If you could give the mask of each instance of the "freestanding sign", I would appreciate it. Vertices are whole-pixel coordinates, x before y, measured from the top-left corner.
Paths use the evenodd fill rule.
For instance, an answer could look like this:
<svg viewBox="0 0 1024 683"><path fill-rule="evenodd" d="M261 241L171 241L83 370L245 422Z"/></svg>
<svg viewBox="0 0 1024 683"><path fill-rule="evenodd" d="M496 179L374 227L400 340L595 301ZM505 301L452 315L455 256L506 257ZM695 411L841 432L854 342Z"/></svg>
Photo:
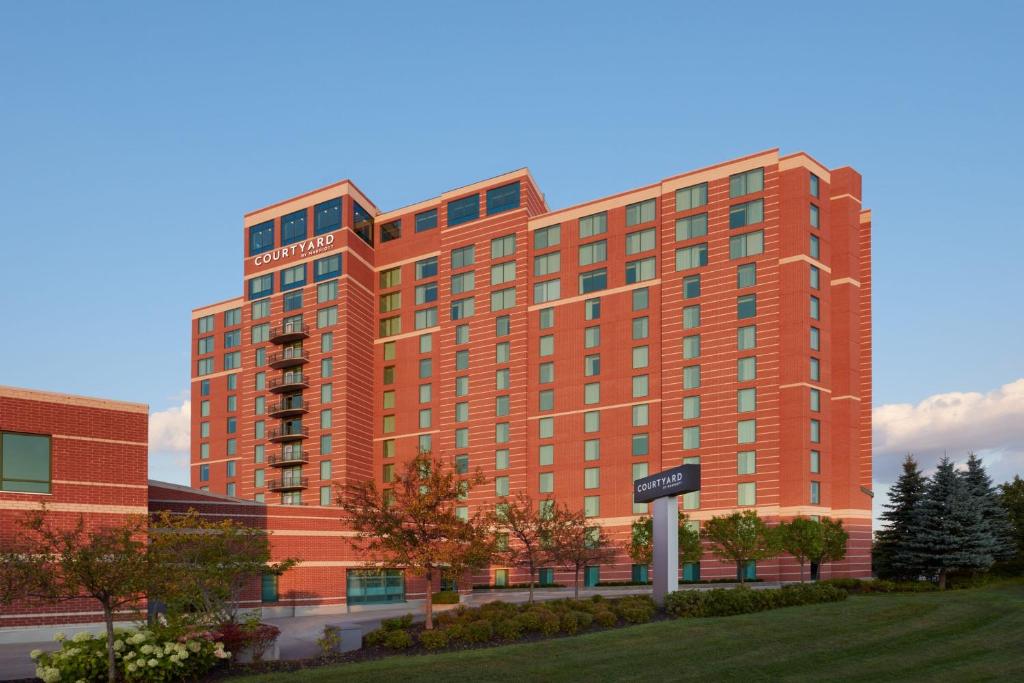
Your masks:
<svg viewBox="0 0 1024 683"><path fill-rule="evenodd" d="M654 502L652 539L654 572L653 587L653 596L656 603L663 606L666 595L678 590L678 495L698 491L700 487L700 464L686 464L634 481L634 503Z"/></svg>

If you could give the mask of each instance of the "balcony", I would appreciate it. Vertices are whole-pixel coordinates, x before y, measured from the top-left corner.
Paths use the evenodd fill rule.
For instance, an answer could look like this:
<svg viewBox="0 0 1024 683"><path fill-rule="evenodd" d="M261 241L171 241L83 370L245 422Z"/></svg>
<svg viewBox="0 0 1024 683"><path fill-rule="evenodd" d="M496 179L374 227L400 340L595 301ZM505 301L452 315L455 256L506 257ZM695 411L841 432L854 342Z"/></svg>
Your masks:
<svg viewBox="0 0 1024 683"><path fill-rule="evenodd" d="M308 454L304 451L300 450L284 451L279 455L273 455L267 458L267 464L271 467L286 467L294 465L303 465L309 462Z"/></svg>
<svg viewBox="0 0 1024 683"><path fill-rule="evenodd" d="M267 481L267 488L273 492L282 492L302 490L308 487L308 478L293 476L287 476L279 479L275 479Z"/></svg>
<svg viewBox="0 0 1024 683"><path fill-rule="evenodd" d="M288 347L279 352L269 354L267 360L270 367L276 369L280 369L303 365L309 362L309 356L307 352L299 348Z"/></svg>
<svg viewBox="0 0 1024 683"><path fill-rule="evenodd" d="M287 323L270 331L269 339L271 343L280 344L296 341L308 338L309 334L309 327L302 323Z"/></svg>
<svg viewBox="0 0 1024 683"><path fill-rule="evenodd" d="M281 418L298 416L307 413L308 409L304 404L300 395L288 398L284 398L279 402L270 405L267 410L268 415L273 418Z"/></svg>
<svg viewBox="0 0 1024 683"><path fill-rule="evenodd" d="M267 439L271 442L278 443L304 439L309 437L309 427L296 426L291 427L283 427L270 429L267 433Z"/></svg>
<svg viewBox="0 0 1024 683"><path fill-rule="evenodd" d="M270 379L268 385L268 389L274 393L284 393L296 391L301 391L309 386L308 381L301 372L288 372L279 377Z"/></svg>

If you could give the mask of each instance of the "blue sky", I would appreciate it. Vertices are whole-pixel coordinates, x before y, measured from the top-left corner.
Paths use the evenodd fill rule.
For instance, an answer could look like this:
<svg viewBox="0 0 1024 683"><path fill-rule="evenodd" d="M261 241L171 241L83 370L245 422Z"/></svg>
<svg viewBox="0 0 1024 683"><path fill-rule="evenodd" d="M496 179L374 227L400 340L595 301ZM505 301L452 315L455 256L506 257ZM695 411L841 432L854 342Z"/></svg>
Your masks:
<svg viewBox="0 0 1024 683"><path fill-rule="evenodd" d="M4 241L0 383L149 402L154 411L179 409L188 392L189 309L240 293L241 219L243 212L348 176L383 208L396 207L514 167L529 166L555 208L768 147L807 151L829 166L852 165L864 175L864 206L874 209L875 403L910 404L925 430L950 423L949 407L998 403L1010 413L997 439L986 429L966 441L1004 463L1024 463L1017 394L999 388L1023 378L1020 256L1024 243L1020 159L1024 150L1019 3L980 3L967 12L962 3L706 3L170 3L35 3L0 4L0 195ZM154 475L181 478L177 459L154 462ZM883 433L881 443L914 446L904 429L902 442ZM968 415L958 433L985 422ZM155 450L175 451L171 438Z"/></svg>

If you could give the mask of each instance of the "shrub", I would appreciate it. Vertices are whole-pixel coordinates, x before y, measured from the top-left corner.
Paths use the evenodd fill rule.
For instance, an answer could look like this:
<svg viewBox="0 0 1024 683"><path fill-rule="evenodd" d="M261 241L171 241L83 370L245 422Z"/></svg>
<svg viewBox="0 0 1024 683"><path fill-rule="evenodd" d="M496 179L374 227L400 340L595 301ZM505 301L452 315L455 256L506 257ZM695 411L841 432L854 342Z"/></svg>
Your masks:
<svg viewBox="0 0 1024 683"><path fill-rule="evenodd" d="M325 625L322 636L316 641L320 649L322 657L328 657L338 652L342 640L339 627L334 625Z"/></svg>
<svg viewBox="0 0 1024 683"><path fill-rule="evenodd" d="M382 620L382 629L386 631L399 630L407 629L412 626L414 618L412 614L406 614L405 616L390 618Z"/></svg>
<svg viewBox="0 0 1024 683"><path fill-rule="evenodd" d="M936 584L928 581L906 581L896 582L888 580L866 580L851 578L836 578L820 581L816 585L826 585L842 589L851 593L863 594L868 593L917 592L928 592L937 590Z"/></svg>
<svg viewBox="0 0 1024 683"><path fill-rule="evenodd" d="M466 642L475 643L482 643L490 641L494 635L494 629L491 621L486 619L479 619L469 623L466 625L464 638Z"/></svg>
<svg viewBox="0 0 1024 683"><path fill-rule="evenodd" d="M419 635L419 642L426 650L436 650L446 648L449 644L449 633L443 630L433 629L435 630L424 630Z"/></svg>
<svg viewBox="0 0 1024 683"><path fill-rule="evenodd" d="M516 616L516 620L519 624L521 631L529 633L542 631L542 611L537 609L529 609Z"/></svg>
<svg viewBox="0 0 1024 683"><path fill-rule="evenodd" d="M467 632L467 625L462 623L455 623L445 629L450 643L462 642L466 642Z"/></svg>
<svg viewBox="0 0 1024 683"><path fill-rule="evenodd" d="M628 596L613 602L613 608L620 618L629 623L644 623L648 622L653 618L656 608L653 600L648 596Z"/></svg>
<svg viewBox="0 0 1024 683"><path fill-rule="evenodd" d="M591 612L585 611L576 611L572 613L576 615L576 616L580 629L587 629L594 623L594 616Z"/></svg>
<svg viewBox="0 0 1024 683"><path fill-rule="evenodd" d="M717 589L706 591L678 591L666 597L665 611L674 617L706 617L727 616L762 611L782 607L840 601L847 597L847 592L833 585L811 584L796 584L777 589L755 590L747 588Z"/></svg>
<svg viewBox="0 0 1024 683"><path fill-rule="evenodd" d="M561 629L561 621L559 616L553 612L548 611L548 612L541 613L541 633L546 636L552 636L557 634Z"/></svg>
<svg viewBox="0 0 1024 683"><path fill-rule="evenodd" d="M599 625L603 627L612 627L616 626L618 622L618 618L614 612L609 609L601 609L594 613L594 621Z"/></svg>
<svg viewBox="0 0 1024 683"><path fill-rule="evenodd" d="M494 625L494 634L498 639L506 641L514 641L519 639L522 635L522 628L517 617L497 620Z"/></svg>
<svg viewBox="0 0 1024 683"><path fill-rule="evenodd" d="M562 632L569 634L574 634L579 631L580 625L578 618L579 612L571 611L567 611L560 616L560 628Z"/></svg>
<svg viewBox="0 0 1024 683"><path fill-rule="evenodd" d="M413 644L413 639L410 633L404 630L388 630L383 643L386 648L396 650L409 649Z"/></svg>
<svg viewBox="0 0 1024 683"><path fill-rule="evenodd" d="M374 646L383 645L385 637L390 632L382 629L377 629L366 634L363 638L364 644L367 646Z"/></svg>
<svg viewBox="0 0 1024 683"><path fill-rule="evenodd" d="M458 592L454 591L441 591L432 594L432 604L458 604L460 601L460 596Z"/></svg>

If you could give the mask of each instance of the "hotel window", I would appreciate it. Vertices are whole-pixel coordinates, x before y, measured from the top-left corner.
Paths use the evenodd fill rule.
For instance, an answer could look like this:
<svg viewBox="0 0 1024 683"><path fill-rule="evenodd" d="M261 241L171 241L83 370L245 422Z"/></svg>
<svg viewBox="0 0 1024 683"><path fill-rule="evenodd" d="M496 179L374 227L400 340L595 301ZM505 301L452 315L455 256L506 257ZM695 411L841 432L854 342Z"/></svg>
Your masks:
<svg viewBox="0 0 1024 683"><path fill-rule="evenodd" d="M556 251L550 253L537 256L534 257L534 276L542 276L558 272L560 269L560 252Z"/></svg>
<svg viewBox="0 0 1024 683"><path fill-rule="evenodd" d="M317 325L318 329L321 329L332 326L337 324L337 306L331 306L317 311Z"/></svg>
<svg viewBox="0 0 1024 683"><path fill-rule="evenodd" d="M690 450L700 448L700 437L701 435L699 426L693 426L691 427L685 427L682 431L682 448L685 450Z"/></svg>
<svg viewBox="0 0 1024 683"><path fill-rule="evenodd" d="M578 249L578 264L581 266L587 266L607 260L607 240L600 240L592 243L581 245Z"/></svg>
<svg viewBox="0 0 1024 683"><path fill-rule="evenodd" d="M495 336L498 337L506 336L510 334L510 316L506 314L495 318ZM543 311L541 316L543 322Z"/></svg>
<svg viewBox="0 0 1024 683"><path fill-rule="evenodd" d="M395 366L387 366L383 368L382 381L383 385L389 385L394 383L395 377Z"/></svg>
<svg viewBox="0 0 1024 683"><path fill-rule="evenodd" d="M266 376L265 372L259 372L255 374L255 390L261 391L265 389L266 380Z"/></svg>
<svg viewBox="0 0 1024 683"><path fill-rule="evenodd" d="M821 424L819 420L815 419L810 419L810 441L813 443L820 443L821 439Z"/></svg>
<svg viewBox="0 0 1024 683"><path fill-rule="evenodd" d="M756 505L756 482L745 482L737 484L737 505L742 506L752 506Z"/></svg>
<svg viewBox="0 0 1024 683"><path fill-rule="evenodd" d="M539 329L549 329L554 326L555 314L555 309L549 307L539 311ZM508 316L504 316L505 320L505 334L508 334Z"/></svg>
<svg viewBox="0 0 1024 683"><path fill-rule="evenodd" d="M750 381L756 379L756 357L739 358L737 362L737 382Z"/></svg>
<svg viewBox="0 0 1024 683"><path fill-rule="evenodd" d="M600 382L594 382L592 383L588 383L584 385L584 404L589 405L600 403Z"/></svg>
<svg viewBox="0 0 1024 683"><path fill-rule="evenodd" d="M235 309L230 309L224 312L224 327L230 327L240 325L242 320L241 312L241 308L233 308Z"/></svg>
<svg viewBox="0 0 1024 683"><path fill-rule="evenodd" d="M393 433L395 430L395 419L396 419L394 415L385 415L382 419L382 429L383 433Z"/></svg>
<svg viewBox="0 0 1024 683"><path fill-rule="evenodd" d="M431 277L436 277L438 270L438 261L437 257L432 257L420 260L415 263L415 279L419 280Z"/></svg>
<svg viewBox="0 0 1024 683"><path fill-rule="evenodd" d="M210 414L210 400L202 400L201 403L201 411L200 413L202 417L208 417Z"/></svg>
<svg viewBox="0 0 1024 683"><path fill-rule="evenodd" d="M587 238L607 232L607 216L606 212L599 213L579 218L579 236L581 240Z"/></svg>
<svg viewBox="0 0 1024 683"><path fill-rule="evenodd" d="M490 285L496 285L514 281L516 274L515 261L508 261L508 262L492 265L490 273Z"/></svg>
<svg viewBox="0 0 1024 683"><path fill-rule="evenodd" d="M701 414L701 400L700 396L688 396L683 398L683 419L698 419Z"/></svg>
<svg viewBox="0 0 1024 683"><path fill-rule="evenodd" d="M495 345L495 354L497 363L506 363L510 362L510 342L501 342ZM546 337L542 337L540 341L540 355L551 355L554 349L553 342L553 335ZM548 349L545 354L546 347Z"/></svg>
<svg viewBox="0 0 1024 683"><path fill-rule="evenodd" d="M595 461L600 459L600 439L589 439L584 441L584 461Z"/></svg>
<svg viewBox="0 0 1024 683"><path fill-rule="evenodd" d="M332 376L333 372L333 359L329 358L321 359L321 378L328 378ZM301 374L298 375L301 377Z"/></svg>
<svg viewBox="0 0 1024 683"><path fill-rule="evenodd" d="M468 369L470 357L468 348L464 350L460 350L456 352L456 370L463 370Z"/></svg>
<svg viewBox="0 0 1024 683"><path fill-rule="evenodd" d="M387 409L393 409L395 406L396 398L396 394L394 390L388 390L383 392L382 397L382 408Z"/></svg>
<svg viewBox="0 0 1024 683"><path fill-rule="evenodd" d="M509 476L500 476L494 478L495 484L495 495L504 497L509 495Z"/></svg>
<svg viewBox="0 0 1024 683"><path fill-rule="evenodd" d="M388 458L394 457L396 450L395 443L395 439L387 439L382 442L382 453L383 457Z"/></svg>
<svg viewBox="0 0 1024 683"><path fill-rule="evenodd" d="M762 167L741 173L734 174L730 176L730 190L729 194L730 198L738 197L757 192L763 191L764 183L764 171Z"/></svg>
<svg viewBox="0 0 1024 683"><path fill-rule="evenodd" d="M742 451L737 453L737 474L742 475L751 475L756 473L756 451Z"/></svg>
<svg viewBox="0 0 1024 683"><path fill-rule="evenodd" d="M553 418L547 417L538 419L538 434L539 438L553 438Z"/></svg>
<svg viewBox="0 0 1024 683"><path fill-rule="evenodd" d="M811 350L820 350L820 330L815 327L810 327L810 338L809 342Z"/></svg>
<svg viewBox="0 0 1024 683"><path fill-rule="evenodd" d="M656 257L648 257L648 258L627 262L625 273L626 283L630 284L656 278Z"/></svg>
<svg viewBox="0 0 1024 683"><path fill-rule="evenodd" d="M420 429L429 429L432 424L432 410L429 408L425 409L420 409L418 417L418 425Z"/></svg>
<svg viewBox="0 0 1024 683"><path fill-rule="evenodd" d="M655 220L656 208L656 199L650 199L641 202L630 204L626 206L626 226L628 227L645 223Z"/></svg>
<svg viewBox="0 0 1024 683"><path fill-rule="evenodd" d="M395 267L381 272L379 276L379 282L380 288L385 289L401 285L401 267Z"/></svg>
<svg viewBox="0 0 1024 683"><path fill-rule="evenodd" d="M651 229L643 230L632 233L626 235L626 255L631 255L654 249L656 246L656 231L652 227Z"/></svg>
<svg viewBox="0 0 1024 683"><path fill-rule="evenodd" d="M595 376L600 374L601 365L600 360L600 354L595 354L591 355L584 356L584 372L585 376Z"/></svg>
<svg viewBox="0 0 1024 683"><path fill-rule="evenodd" d="M316 205L314 209L314 233L318 235L333 231L340 228L342 216L341 205L342 201L340 197Z"/></svg>
<svg viewBox="0 0 1024 683"><path fill-rule="evenodd" d="M270 302L266 299L256 301L251 303L251 316L252 320L256 320L268 317L270 313L269 306Z"/></svg>
<svg viewBox="0 0 1024 683"><path fill-rule="evenodd" d="M632 311L637 311L646 309L649 305L649 289L646 287L634 289L631 294L631 303Z"/></svg>
<svg viewBox="0 0 1024 683"><path fill-rule="evenodd" d="M11 492L38 493L47 494L51 492L51 436L7 432L1 432L0 437L0 491Z"/></svg>
<svg viewBox="0 0 1024 683"><path fill-rule="evenodd" d="M209 464L201 464L199 470L199 481L209 481Z"/></svg>
<svg viewBox="0 0 1024 683"><path fill-rule="evenodd" d="M455 430L455 442L456 448L469 448L469 432L468 428L460 428Z"/></svg>
<svg viewBox="0 0 1024 683"><path fill-rule="evenodd" d="M816 389L810 389L809 401L810 409L815 412L820 412L820 390Z"/></svg>
<svg viewBox="0 0 1024 683"><path fill-rule="evenodd" d="M469 402L459 402L455 404L455 416L454 418L455 422L467 422L469 419Z"/></svg>
<svg viewBox="0 0 1024 683"><path fill-rule="evenodd" d="M326 383L321 385L321 404L325 405L331 403L333 399L333 385L330 383Z"/></svg>
<svg viewBox="0 0 1024 683"><path fill-rule="evenodd" d="M646 339L649 335L649 319L646 315L642 317L634 318L632 321L632 339L635 340Z"/></svg>
<svg viewBox="0 0 1024 683"><path fill-rule="evenodd" d="M820 359L811 357L809 364L809 376L812 381L820 381Z"/></svg>
<svg viewBox="0 0 1024 683"><path fill-rule="evenodd" d="M323 486L319 488L320 494L319 504L322 506L330 506L332 502L331 499L331 486Z"/></svg>
<svg viewBox="0 0 1024 683"><path fill-rule="evenodd" d="M649 425L649 404L638 404L632 406L631 415L631 427L643 427Z"/></svg>
<svg viewBox="0 0 1024 683"><path fill-rule="evenodd" d="M553 465L553 445L540 445L538 452L538 461L540 466L549 466Z"/></svg>
<svg viewBox="0 0 1024 683"><path fill-rule="evenodd" d="M534 249L543 249L556 246L560 243L560 225L554 225L539 229L534 232Z"/></svg>
<svg viewBox="0 0 1024 683"><path fill-rule="evenodd" d="M554 407L554 392L552 389L549 389L538 392L539 403L538 408L542 411L552 410ZM506 395L505 399L507 407L508 398ZM508 414L506 409L505 415Z"/></svg>
<svg viewBox="0 0 1024 683"><path fill-rule="evenodd" d="M737 288L744 288L754 286L756 283L756 263L749 263L739 266L737 269Z"/></svg>
<svg viewBox="0 0 1024 683"><path fill-rule="evenodd" d="M701 365L694 365L683 368L683 389L696 389L701 387Z"/></svg>
<svg viewBox="0 0 1024 683"><path fill-rule="evenodd" d="M810 296L810 315L811 319L816 320L820 320L820 300L814 296Z"/></svg>
<svg viewBox="0 0 1024 683"><path fill-rule="evenodd" d="M810 481L810 489L809 504L816 505L820 504L820 482L816 481Z"/></svg>
<svg viewBox="0 0 1024 683"><path fill-rule="evenodd" d="M303 304L303 299L302 290L299 290L287 293L282 297L283 301L283 311L287 312L301 309Z"/></svg>
<svg viewBox="0 0 1024 683"><path fill-rule="evenodd" d="M396 291L380 295L379 302L379 311L383 313L395 311L401 309L401 291Z"/></svg>
<svg viewBox="0 0 1024 683"><path fill-rule="evenodd" d="M584 348L594 348L600 345L601 335L600 326L592 326L585 329L584 342Z"/></svg>
<svg viewBox="0 0 1024 683"><path fill-rule="evenodd" d="M320 438L320 454L323 455L330 454L332 450L332 438L330 434L326 435L322 435Z"/></svg>
<svg viewBox="0 0 1024 683"><path fill-rule="evenodd" d="M201 438L208 438L210 435L210 426L209 422L200 422L200 434Z"/></svg>
<svg viewBox="0 0 1024 683"><path fill-rule="evenodd" d="M433 337L432 333L420 334L418 338L419 349L419 353L430 353L432 350L432 341ZM394 346L394 342L388 342L393 346ZM457 329L457 338L458 336L458 327ZM393 357L393 348L392 350L392 359ZM468 329L466 335L468 336Z"/></svg>
<svg viewBox="0 0 1024 683"><path fill-rule="evenodd" d="M458 455L455 459L455 465L456 473L461 474L468 473L469 469L469 455Z"/></svg>
<svg viewBox="0 0 1024 683"><path fill-rule="evenodd" d="M809 467L811 473L820 473L821 457L820 452L816 450L810 451Z"/></svg>
<svg viewBox="0 0 1024 683"><path fill-rule="evenodd" d="M585 517L596 517L600 515L600 496L584 496L584 513ZM588 570L597 568L588 567ZM595 581L590 585L596 585Z"/></svg>
<svg viewBox="0 0 1024 683"><path fill-rule="evenodd" d="M700 357L701 349L700 335L692 335L683 338L683 359L694 359Z"/></svg>
<svg viewBox="0 0 1024 683"><path fill-rule="evenodd" d="M233 391L237 390L238 378L238 373L227 376L226 381L228 390Z"/></svg>
<svg viewBox="0 0 1024 683"><path fill-rule="evenodd" d="M600 487L600 468L596 467L584 469L584 489L595 489Z"/></svg>
<svg viewBox="0 0 1024 683"><path fill-rule="evenodd" d="M333 332L325 332L321 334L321 352L325 353L333 350ZM385 352L384 359L388 360L387 352L386 350L387 344L385 344ZM391 358L393 360L393 354Z"/></svg>
<svg viewBox="0 0 1024 683"><path fill-rule="evenodd" d="M811 203L810 208L810 213L809 218L811 227L816 228L820 228L820 212L819 207Z"/></svg>
<svg viewBox="0 0 1024 683"><path fill-rule="evenodd" d="M677 241L687 240L707 235L707 214L700 214L676 220L675 237Z"/></svg>
<svg viewBox="0 0 1024 683"><path fill-rule="evenodd" d="M241 352L239 351L224 354L223 361L223 366L224 370L236 369L241 367Z"/></svg>
<svg viewBox="0 0 1024 683"><path fill-rule="evenodd" d="M743 296L737 298L737 319L743 319L752 318L756 316L756 295L752 294Z"/></svg>
<svg viewBox="0 0 1024 683"><path fill-rule="evenodd" d="M333 415L331 408L326 410L322 410L320 414L320 427L323 429L330 428L332 425L332 413Z"/></svg>
<svg viewBox="0 0 1024 683"><path fill-rule="evenodd" d="M399 219L381 224L380 229L380 242L382 243L401 238L401 219Z"/></svg>
<svg viewBox="0 0 1024 683"><path fill-rule="evenodd" d="M448 202L447 207L447 226L452 227L476 220L479 216L480 205L478 193L461 199Z"/></svg>
<svg viewBox="0 0 1024 683"><path fill-rule="evenodd" d="M353 222L353 230L358 237L371 246L373 245L373 218L361 205L352 200Z"/></svg>
<svg viewBox="0 0 1024 683"><path fill-rule="evenodd" d="M700 326L700 305L691 305L693 306L688 306L683 309L683 329L692 329Z"/></svg>
<svg viewBox="0 0 1024 683"><path fill-rule="evenodd" d="M539 493L552 493L554 486L554 472L545 472L539 474L538 480L539 484Z"/></svg>
<svg viewBox="0 0 1024 683"><path fill-rule="evenodd" d="M520 207L520 182L517 181L506 185L488 190L486 194L487 210L487 215L492 215Z"/></svg>
<svg viewBox="0 0 1024 683"><path fill-rule="evenodd" d="M820 289L820 271L817 267L813 266L809 266L810 270L810 287L816 290Z"/></svg>
<svg viewBox="0 0 1024 683"><path fill-rule="evenodd" d="M510 371L507 367L496 371L495 376L495 388L498 390L505 390L510 388ZM457 395L466 395L464 394L459 394L458 391L461 387L458 383L459 380L464 380L464 387L467 394L468 392L468 377L457 378Z"/></svg>
<svg viewBox="0 0 1024 683"><path fill-rule="evenodd" d="M739 413L752 412L756 410L756 388L746 388L737 390L737 412Z"/></svg>
<svg viewBox="0 0 1024 683"><path fill-rule="evenodd" d="M340 276L341 274L341 254L334 255L319 259L313 262L314 281L321 281Z"/></svg>
<svg viewBox="0 0 1024 683"><path fill-rule="evenodd" d="M756 344L756 326L752 325L738 328L737 331L737 350L750 350L755 348Z"/></svg>
<svg viewBox="0 0 1024 683"><path fill-rule="evenodd" d="M237 462L232 460L226 462L226 477L235 477L237 472Z"/></svg>
<svg viewBox="0 0 1024 683"><path fill-rule="evenodd" d="M641 346L632 348L632 369L639 369L648 367L649 363L649 346Z"/></svg>
<svg viewBox="0 0 1024 683"><path fill-rule="evenodd" d="M729 245L730 259L735 259L758 255L763 253L764 248L763 231L760 230L730 237Z"/></svg>
<svg viewBox="0 0 1024 683"><path fill-rule="evenodd" d="M555 374L554 362L546 362L539 365L539 382L543 384L546 383L553 383Z"/></svg>
<svg viewBox="0 0 1024 683"><path fill-rule="evenodd" d="M266 274L268 275L259 276L252 278L248 281L248 289L249 299L255 299L268 296L273 293L273 274Z"/></svg>
<svg viewBox="0 0 1024 683"><path fill-rule="evenodd" d="M600 431L600 411L590 411L584 413L584 433L596 433Z"/></svg>
<svg viewBox="0 0 1024 683"><path fill-rule="evenodd" d="M271 250L275 246L274 241L274 225L273 220L249 227L249 255L253 256Z"/></svg>
<svg viewBox="0 0 1024 683"><path fill-rule="evenodd" d="M284 269L280 273L280 291L284 291L303 286L306 282L306 268L304 263L300 265Z"/></svg>
<svg viewBox="0 0 1024 683"><path fill-rule="evenodd" d="M695 245L678 249L675 251L675 267L676 271L685 270L705 266L708 264L708 255L706 242Z"/></svg>
<svg viewBox="0 0 1024 683"><path fill-rule="evenodd" d="M420 305L437 301L438 291L437 281L415 286L415 305ZM456 276L452 278L453 293L460 293L463 289L454 289L468 283L468 290L473 290L473 272L468 272L469 278L456 281L456 278L460 278L463 276ZM400 294L400 292L395 292L392 294Z"/></svg>
<svg viewBox="0 0 1024 683"><path fill-rule="evenodd" d="M233 395L229 395L226 402L227 404L227 411L232 412L237 411L237 396Z"/></svg>
<svg viewBox="0 0 1024 683"><path fill-rule="evenodd" d="M812 173L809 173L809 193L815 197L819 197L820 187L820 181L819 177Z"/></svg>
<svg viewBox="0 0 1024 683"><path fill-rule="evenodd" d="M683 298L686 299L699 297L701 292L701 280L700 275L686 276L682 281L683 291Z"/></svg>
<svg viewBox="0 0 1024 683"><path fill-rule="evenodd" d="M452 269L459 269L473 265L475 262L475 245L470 244L451 251L451 265Z"/></svg>
<svg viewBox="0 0 1024 683"><path fill-rule="evenodd" d="M601 298L595 298L593 299L589 299L584 302L585 316L585 320L595 320L601 317Z"/></svg>
<svg viewBox="0 0 1024 683"><path fill-rule="evenodd" d="M400 316L395 316L380 320L379 325L379 336L383 337L401 334L401 320Z"/></svg>
<svg viewBox="0 0 1024 683"><path fill-rule="evenodd" d="M198 340L197 350L200 355L212 353L215 351L215 339L212 335L207 337L203 337Z"/></svg>
<svg viewBox="0 0 1024 683"><path fill-rule="evenodd" d="M631 454L634 456L645 456L649 454L649 433L641 433L639 434L633 434L631 438Z"/></svg>
<svg viewBox="0 0 1024 683"><path fill-rule="evenodd" d="M810 235L809 244L809 250L811 258L816 259L820 259L820 239L815 235Z"/></svg>
<svg viewBox="0 0 1024 683"><path fill-rule="evenodd" d="M560 279L555 279L537 283L534 285L533 296L533 303L537 304L554 301L560 298Z"/></svg>
<svg viewBox="0 0 1024 683"><path fill-rule="evenodd" d="M415 329L419 330L431 328L438 325L437 307L431 307L429 308L416 311L414 315L414 321ZM456 302L453 302L453 310L454 308ZM453 320L455 318L453 313Z"/></svg>
<svg viewBox="0 0 1024 683"><path fill-rule="evenodd" d="M254 469L254 487L263 487L265 484L265 471L262 469Z"/></svg>
<svg viewBox="0 0 1024 683"><path fill-rule="evenodd" d="M683 211L693 209L707 204L707 182L677 190L675 197L676 211Z"/></svg>
<svg viewBox="0 0 1024 683"><path fill-rule="evenodd" d="M432 399L432 384L423 384L419 386L419 403L429 403Z"/></svg>
<svg viewBox="0 0 1024 683"><path fill-rule="evenodd" d="M256 325L251 328L251 339L254 344L267 342L269 339L270 324L265 323L264 324Z"/></svg>
<svg viewBox="0 0 1024 683"><path fill-rule="evenodd" d="M513 256L515 252L515 235L511 234L491 240L491 259L499 259Z"/></svg>
<svg viewBox="0 0 1024 683"><path fill-rule="evenodd" d="M510 458L508 449L500 449L495 451L495 470L504 470L509 468Z"/></svg>
<svg viewBox="0 0 1024 683"><path fill-rule="evenodd" d="M467 344L470 340L470 326L467 324L461 324L456 326L455 343L458 345ZM421 347L421 353L424 352Z"/></svg>
<svg viewBox="0 0 1024 683"><path fill-rule="evenodd" d="M516 288L512 287L492 292L491 295L491 305L490 309L492 312L509 309L515 306L516 302Z"/></svg>
<svg viewBox="0 0 1024 683"><path fill-rule="evenodd" d="M415 231L417 233L436 228L438 223L438 214L437 209L430 209L430 210L415 214L414 223L415 221Z"/></svg>
<svg viewBox="0 0 1024 683"><path fill-rule="evenodd" d="M509 423L505 422L503 423L495 423L495 443L507 443L510 439L510 427Z"/></svg>
<svg viewBox="0 0 1024 683"><path fill-rule="evenodd" d="M307 230L306 225L307 211L304 209L299 211L286 215L281 218L281 241L282 245L286 245L302 241L307 238Z"/></svg>

